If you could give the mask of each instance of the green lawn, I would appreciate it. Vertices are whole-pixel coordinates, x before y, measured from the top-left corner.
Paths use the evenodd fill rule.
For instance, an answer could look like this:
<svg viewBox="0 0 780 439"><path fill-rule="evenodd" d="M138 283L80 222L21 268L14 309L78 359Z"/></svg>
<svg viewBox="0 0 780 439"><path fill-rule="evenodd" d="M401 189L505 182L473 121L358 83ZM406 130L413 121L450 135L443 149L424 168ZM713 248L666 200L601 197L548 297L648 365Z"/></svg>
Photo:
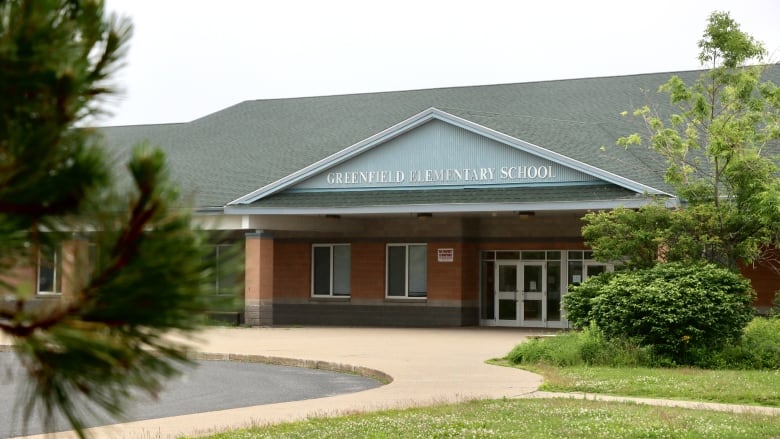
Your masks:
<svg viewBox="0 0 780 439"><path fill-rule="evenodd" d="M519 399L475 401L458 404L371 413L333 418L318 418L295 423L226 432L208 437L213 439L246 438L571 438L780 438L780 416L752 414L738 414L587 400L553 399ZM780 406L780 371L710 371L683 368L671 369L535 366L533 370L546 376L542 390L562 392L582 392L618 395L774 406ZM506 360L492 360L493 364L507 366Z"/></svg>
<svg viewBox="0 0 780 439"><path fill-rule="evenodd" d="M780 416L749 414L735 414L621 403L560 399L521 399L517 400L485 400L426 408L386 411L362 415L354 415L335 418L318 418L300 422L245 430L237 430L208 437L213 439L266 438L459 438L763 438L780 437Z"/></svg>
<svg viewBox="0 0 780 439"><path fill-rule="evenodd" d="M552 366L537 365L532 367L522 367L544 375L544 382L540 390L559 392L583 392L616 395L755 405L780 407L780 370L706 370L687 368L621 368L577 366L561 368ZM506 361L494 359L493 364L509 365Z"/></svg>

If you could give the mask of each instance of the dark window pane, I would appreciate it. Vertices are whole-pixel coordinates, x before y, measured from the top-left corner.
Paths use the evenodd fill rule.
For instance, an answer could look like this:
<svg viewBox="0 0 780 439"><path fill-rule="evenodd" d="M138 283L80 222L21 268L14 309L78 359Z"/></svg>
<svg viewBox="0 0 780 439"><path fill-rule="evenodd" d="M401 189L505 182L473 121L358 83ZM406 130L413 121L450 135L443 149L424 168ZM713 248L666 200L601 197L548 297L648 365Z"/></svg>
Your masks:
<svg viewBox="0 0 780 439"><path fill-rule="evenodd" d="M59 293L60 283L59 274L57 268L58 264L56 252L48 249L42 249L39 257L38 278L38 292Z"/></svg>
<svg viewBox="0 0 780 439"><path fill-rule="evenodd" d="M523 260L545 260L546 254L544 251L524 251L520 253Z"/></svg>
<svg viewBox="0 0 780 439"><path fill-rule="evenodd" d="M38 290L42 292L54 292L54 277L55 273L53 264L51 262L47 261L42 258L41 263L39 269L39 285Z"/></svg>
<svg viewBox="0 0 780 439"><path fill-rule="evenodd" d="M588 278L594 276L598 275L605 272L606 270L606 266L604 265L588 265L586 269L586 274Z"/></svg>
<svg viewBox="0 0 780 439"><path fill-rule="evenodd" d="M340 295L342 296L350 294L350 265L351 261L350 252L350 246L346 245L338 245L333 247L333 295Z"/></svg>
<svg viewBox="0 0 780 439"><path fill-rule="evenodd" d="M517 291L517 265L499 265L498 277L499 287L499 292L513 292Z"/></svg>
<svg viewBox="0 0 780 439"><path fill-rule="evenodd" d="M481 287L482 291L481 298L481 319L494 319L494 302L495 294L494 290L495 286L494 281L494 262L490 261L482 262L482 283Z"/></svg>
<svg viewBox="0 0 780 439"><path fill-rule="evenodd" d="M530 321L542 321L542 300L523 300L523 319Z"/></svg>
<svg viewBox="0 0 780 439"><path fill-rule="evenodd" d="M318 295L330 295L330 247L314 247L314 268L313 272L314 282L314 287L313 294Z"/></svg>
<svg viewBox="0 0 780 439"><path fill-rule="evenodd" d="M517 301L510 299L498 299L498 319L505 320L517 320Z"/></svg>
<svg viewBox="0 0 780 439"><path fill-rule="evenodd" d="M583 270L581 261L569 261L568 268L568 283L574 285L579 285L583 280Z"/></svg>
<svg viewBox="0 0 780 439"><path fill-rule="evenodd" d="M387 285L388 296L405 296L406 284L406 246L390 246L388 250Z"/></svg>
<svg viewBox="0 0 780 439"><path fill-rule="evenodd" d="M217 294L230 294L234 292L236 280L235 273L232 272L229 262L230 256L230 245L220 245L216 247L217 251L216 265L217 283Z"/></svg>
<svg viewBox="0 0 780 439"><path fill-rule="evenodd" d="M547 321L560 321L561 316L560 309L560 302L561 294L560 290L561 284L561 265L559 261L552 261L547 263Z"/></svg>
<svg viewBox="0 0 780 439"><path fill-rule="evenodd" d="M427 292L427 246L423 245L413 245L408 247L409 261L409 297L425 297Z"/></svg>
<svg viewBox="0 0 780 439"><path fill-rule="evenodd" d="M219 246L215 245L208 246L209 251L203 256L203 260L204 264L214 270L214 293L217 294L219 293L219 266L217 260L218 250Z"/></svg>
<svg viewBox="0 0 780 439"><path fill-rule="evenodd" d="M481 256L482 260L494 260L495 258L495 252L493 251L483 251L482 253L481 251Z"/></svg>
<svg viewBox="0 0 780 439"><path fill-rule="evenodd" d="M542 277L543 273L543 268L538 265L525 265L523 271L523 279L524 281L523 290L527 292L542 292L542 285L544 281Z"/></svg>

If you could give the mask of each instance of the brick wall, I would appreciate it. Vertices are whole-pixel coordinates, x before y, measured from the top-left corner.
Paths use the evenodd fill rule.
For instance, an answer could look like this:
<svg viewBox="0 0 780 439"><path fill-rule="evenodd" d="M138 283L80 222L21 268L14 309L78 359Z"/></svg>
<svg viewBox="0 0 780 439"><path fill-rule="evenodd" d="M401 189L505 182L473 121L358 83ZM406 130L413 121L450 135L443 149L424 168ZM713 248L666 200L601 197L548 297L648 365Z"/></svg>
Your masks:
<svg viewBox="0 0 780 439"><path fill-rule="evenodd" d="M479 299L479 273L480 267L478 245L472 242L463 244L461 270L462 298L465 301L470 301L476 304Z"/></svg>
<svg viewBox="0 0 780 439"><path fill-rule="evenodd" d="M433 242L428 244L428 299L432 301L461 301L463 298L463 292L464 288L463 281L464 261L463 246L463 242ZM453 262L438 262L438 253L439 249L453 249Z"/></svg>
<svg viewBox="0 0 780 439"><path fill-rule="evenodd" d="M742 267L741 271L743 275L751 280L751 284L757 293L755 304L760 310L765 311L772 306L775 294L780 288L780 277L768 268L763 266L758 266L754 267Z"/></svg>
<svg viewBox="0 0 780 439"><path fill-rule="evenodd" d="M306 299L310 297L311 287L311 245L307 243L293 242L279 242L277 241L275 245L274 278L274 298L281 296L288 298Z"/></svg>
<svg viewBox="0 0 780 439"><path fill-rule="evenodd" d="M274 256L275 246L274 240L269 236L262 233L254 233L246 235L245 246L245 293L244 297L245 303L244 316L246 324L255 325L273 325L272 305L274 296L274 278L273 274L275 262Z"/></svg>
<svg viewBox="0 0 780 439"><path fill-rule="evenodd" d="M366 300L373 301L382 301L385 297L385 244L381 242L358 242L352 244L351 263L352 261L351 278L352 301L356 301Z"/></svg>

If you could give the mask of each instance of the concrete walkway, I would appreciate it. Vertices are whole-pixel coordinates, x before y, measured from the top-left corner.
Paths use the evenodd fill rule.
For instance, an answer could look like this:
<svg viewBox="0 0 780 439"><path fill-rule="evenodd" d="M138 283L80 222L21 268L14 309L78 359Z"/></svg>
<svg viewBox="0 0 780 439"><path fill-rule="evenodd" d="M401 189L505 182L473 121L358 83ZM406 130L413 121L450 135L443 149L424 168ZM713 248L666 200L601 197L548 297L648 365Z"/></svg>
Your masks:
<svg viewBox="0 0 780 439"><path fill-rule="evenodd" d="M277 362L281 359L296 359L287 364L343 365L344 371L356 366L390 376L393 382L372 390L324 398L227 410L134 422L90 429L91 437L98 438L167 438L183 435L193 435L233 428L301 419L312 416L333 415L382 409L415 406L480 398L517 397L535 392L542 381L541 376L516 369L485 365L485 359L502 357L515 345L523 341L529 333L521 330L498 328L415 329L373 328L247 328L207 330L199 336L198 351L209 353L211 358L255 359L269 357ZM29 438L74 438L72 433L33 436Z"/></svg>
<svg viewBox="0 0 780 439"><path fill-rule="evenodd" d="M727 411L780 414L780 409L774 408L608 396L588 394L561 394L536 391L543 380L539 375L517 369L486 365L485 360L504 356L512 347L538 332L501 328L410 329L375 328L238 328L234 329L211 329L200 334L197 347L204 357L252 361L267 361L292 365L348 370L393 380L385 386L361 392L317 399L235 409L134 422L90 429L93 438L169 438L184 435L196 435L227 429L302 419L312 416L323 416L460 401L477 398L558 397L626 401L658 405ZM70 432L27 437L32 438L75 438Z"/></svg>

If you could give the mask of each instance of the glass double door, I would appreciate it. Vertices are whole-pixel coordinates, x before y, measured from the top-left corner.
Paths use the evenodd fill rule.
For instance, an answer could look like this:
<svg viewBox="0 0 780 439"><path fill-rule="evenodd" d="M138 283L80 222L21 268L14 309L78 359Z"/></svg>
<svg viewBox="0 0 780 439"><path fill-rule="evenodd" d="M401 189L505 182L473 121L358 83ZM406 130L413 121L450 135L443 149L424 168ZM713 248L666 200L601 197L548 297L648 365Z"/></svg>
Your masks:
<svg viewBox="0 0 780 439"><path fill-rule="evenodd" d="M510 261L498 261L495 266L495 296L496 324L502 326L544 326L546 319L547 292L546 287L546 264L542 262Z"/></svg>

